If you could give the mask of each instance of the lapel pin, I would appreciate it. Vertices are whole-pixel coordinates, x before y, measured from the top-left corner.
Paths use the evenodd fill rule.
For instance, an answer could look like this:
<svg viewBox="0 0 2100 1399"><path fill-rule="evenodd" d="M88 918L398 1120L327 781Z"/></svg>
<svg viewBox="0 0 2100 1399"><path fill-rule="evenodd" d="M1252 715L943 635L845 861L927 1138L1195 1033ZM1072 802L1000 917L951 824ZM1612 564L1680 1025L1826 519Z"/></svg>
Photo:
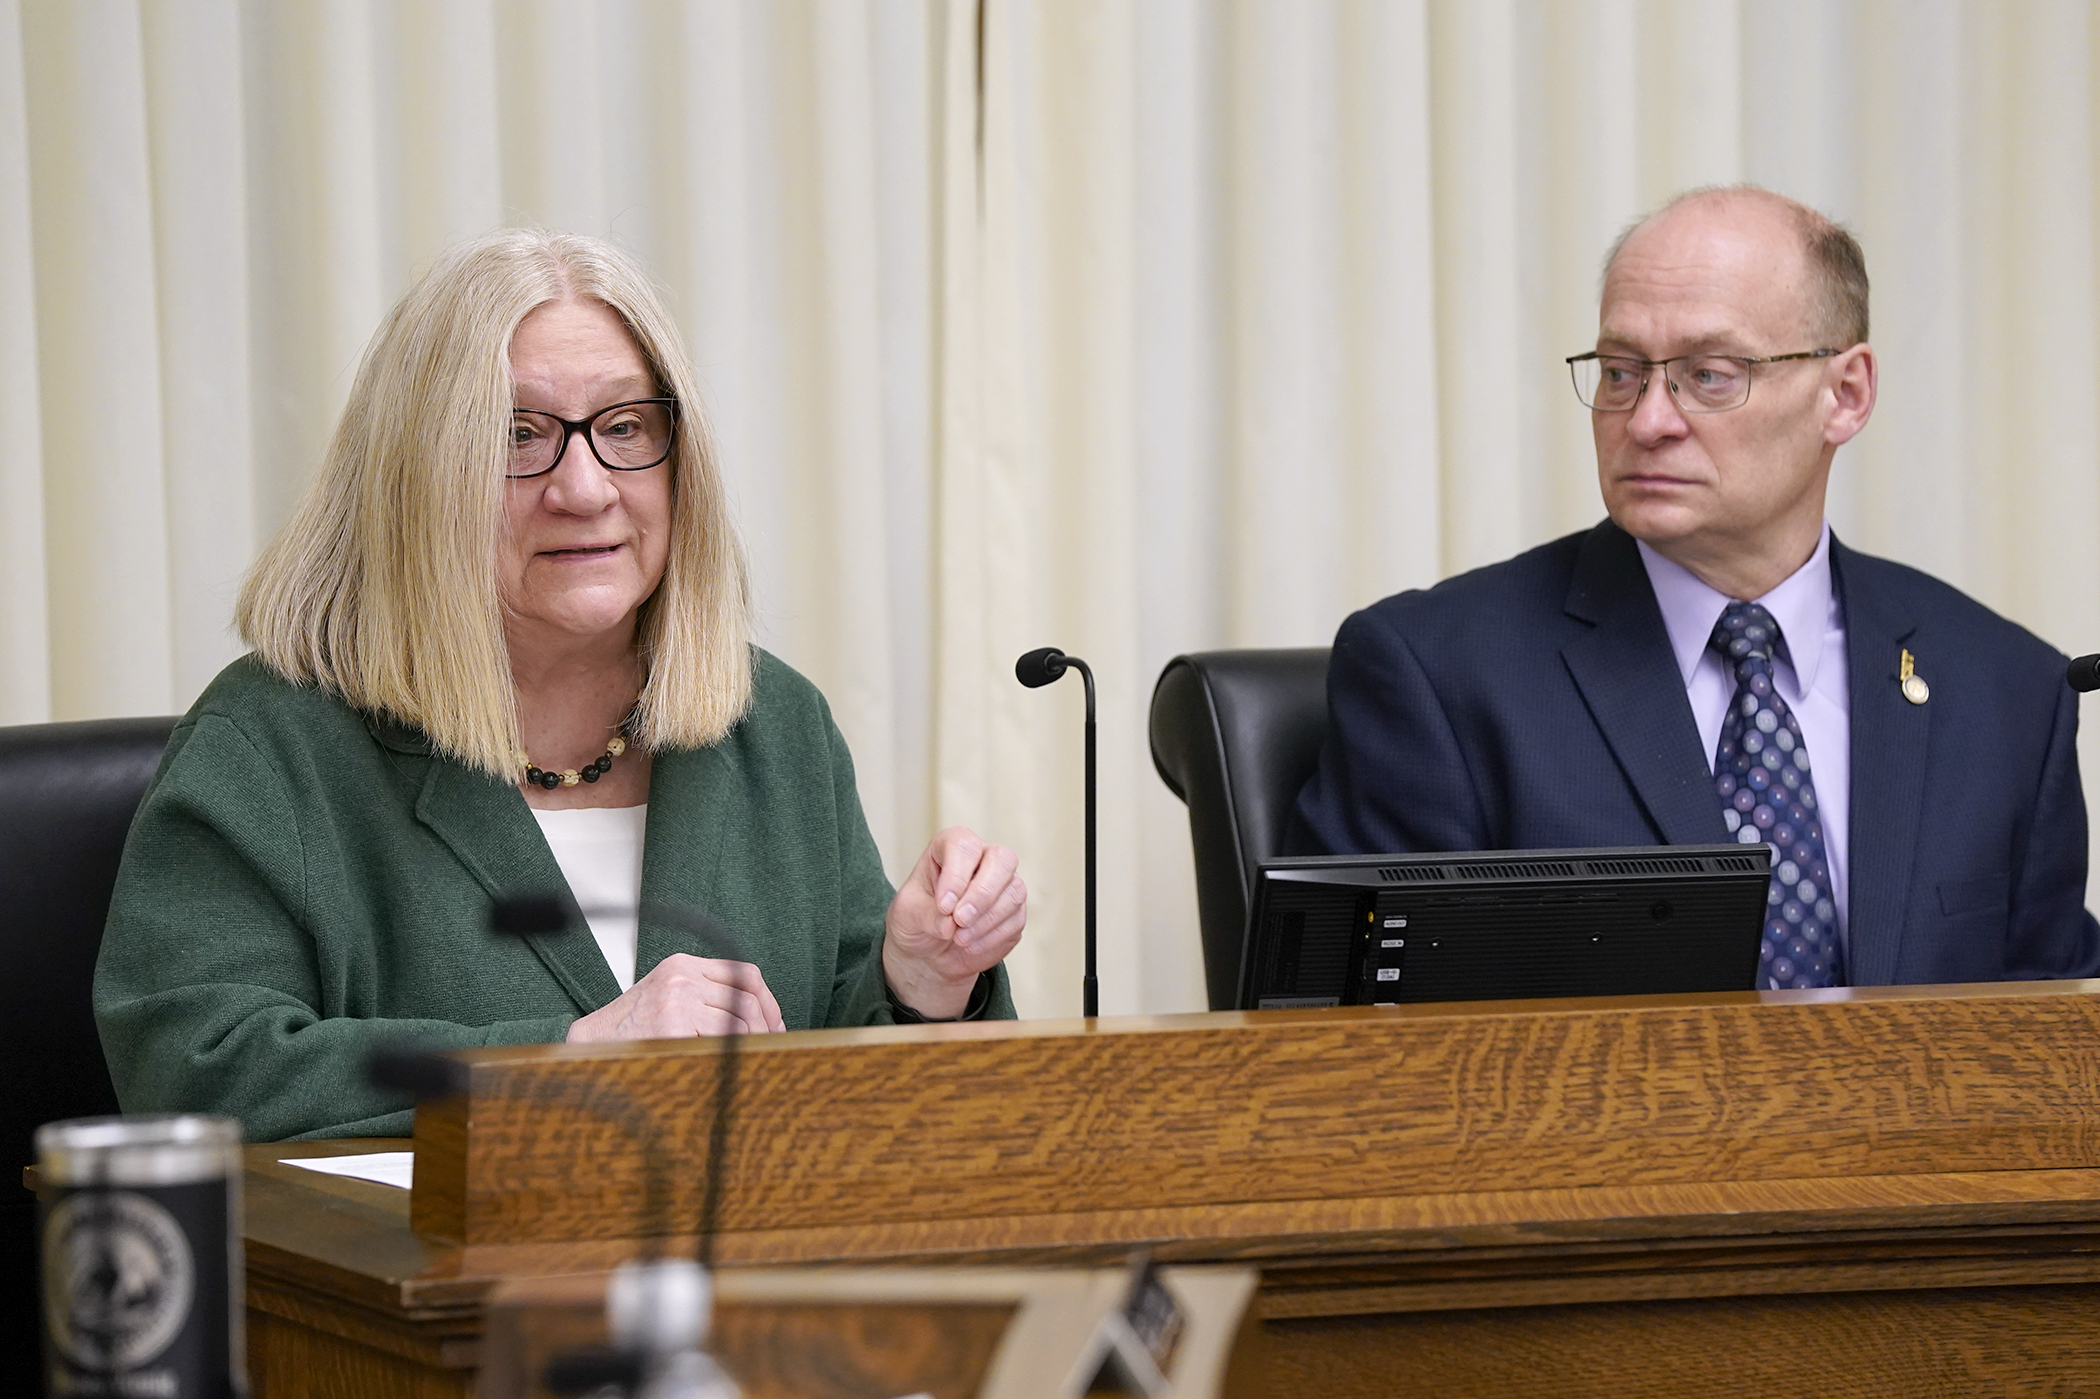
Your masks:
<svg viewBox="0 0 2100 1399"><path fill-rule="evenodd" d="M1914 705L1924 705L1930 697L1930 688L1924 678L1914 672L1914 658L1907 649L1903 649L1900 656L1899 685L1904 698Z"/></svg>

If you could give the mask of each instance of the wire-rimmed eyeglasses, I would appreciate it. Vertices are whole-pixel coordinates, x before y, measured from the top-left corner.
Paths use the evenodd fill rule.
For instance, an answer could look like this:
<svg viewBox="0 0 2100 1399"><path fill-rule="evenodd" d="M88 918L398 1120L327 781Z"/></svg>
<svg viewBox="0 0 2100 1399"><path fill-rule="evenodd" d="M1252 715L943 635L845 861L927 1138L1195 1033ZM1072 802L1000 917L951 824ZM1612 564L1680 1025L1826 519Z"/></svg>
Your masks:
<svg viewBox="0 0 2100 1399"><path fill-rule="evenodd" d="M1739 407L1748 400L1755 366L1791 361L1826 358L1842 353L1835 348L1820 349L1761 357L1706 353L1678 356L1659 361L1589 352L1566 358L1577 396L1584 405L1602 413L1632 411L1649 383L1651 371L1661 369L1670 394L1681 410L1688 413L1721 412Z"/></svg>
<svg viewBox="0 0 2100 1399"><path fill-rule="evenodd" d="M585 420L570 421L540 410L513 409L506 475L513 479L534 477L552 470L563 458L572 435L582 434L599 464L616 471L635 471L653 467L668 459L675 445L680 405L676 398L662 397L623 402L601 409Z"/></svg>

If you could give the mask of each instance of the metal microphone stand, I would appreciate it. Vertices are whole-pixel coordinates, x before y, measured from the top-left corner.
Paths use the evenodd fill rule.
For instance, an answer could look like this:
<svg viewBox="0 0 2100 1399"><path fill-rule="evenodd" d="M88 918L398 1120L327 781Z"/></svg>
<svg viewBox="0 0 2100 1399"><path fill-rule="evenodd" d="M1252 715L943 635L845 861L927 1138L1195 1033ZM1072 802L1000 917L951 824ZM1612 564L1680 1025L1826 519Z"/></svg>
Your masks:
<svg viewBox="0 0 2100 1399"><path fill-rule="evenodd" d="M1097 824L1096 741L1096 690L1094 677L1086 661L1049 646L1023 655L1016 661L1016 677L1023 685L1033 689L1056 681L1070 668L1077 669L1084 680L1085 699L1084 758L1085 804L1084 833L1084 883L1085 915L1082 996L1083 1016L1098 1017L1096 829Z"/></svg>

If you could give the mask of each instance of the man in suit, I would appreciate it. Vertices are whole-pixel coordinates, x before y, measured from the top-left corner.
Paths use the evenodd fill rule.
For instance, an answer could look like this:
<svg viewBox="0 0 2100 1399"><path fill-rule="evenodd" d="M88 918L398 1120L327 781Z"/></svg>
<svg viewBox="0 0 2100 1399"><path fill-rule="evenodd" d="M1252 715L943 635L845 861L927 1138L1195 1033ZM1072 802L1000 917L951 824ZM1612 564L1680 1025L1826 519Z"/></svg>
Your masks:
<svg viewBox="0 0 2100 1399"><path fill-rule="evenodd" d="M1318 770L1299 798L1290 844L1302 854L1742 842L1772 843L1776 858L1759 987L1931 983L2093 975L2100 971L2100 929L2083 907L2088 836L2075 747L2077 707L2057 651L1948 586L1910 568L1850 551L1829 534L1823 507L1834 451L1866 426L1877 398L1864 260L1852 236L1812 210L1767 191L1740 187L1687 194L1627 232L1608 258L1596 353L1571 359L1578 396L1590 406L1606 522L1504 562L1383 601L1348 618L1336 637L1329 679L1330 726Z"/></svg>

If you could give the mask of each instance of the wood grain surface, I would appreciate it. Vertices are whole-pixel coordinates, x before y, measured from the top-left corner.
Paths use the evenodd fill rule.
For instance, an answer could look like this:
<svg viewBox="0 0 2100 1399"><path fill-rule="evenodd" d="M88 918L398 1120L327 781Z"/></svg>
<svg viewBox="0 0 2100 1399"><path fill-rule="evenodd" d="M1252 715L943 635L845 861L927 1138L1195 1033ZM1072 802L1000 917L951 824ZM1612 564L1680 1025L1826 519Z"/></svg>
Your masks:
<svg viewBox="0 0 2100 1399"><path fill-rule="evenodd" d="M1272 1323L1265 1328L1268 1393L1341 1399L1506 1399L1681 1399L1974 1399L1982 1395L2100 1395L2100 1313L2090 1289L2038 1287L1743 1299L1437 1313L1400 1318L1364 1316Z"/></svg>
<svg viewBox="0 0 2100 1399"><path fill-rule="evenodd" d="M708 1348L738 1381L747 1399L891 1399L896 1395L926 1393L937 1399L976 1399L990 1370L992 1358L1019 1305L1008 1299L927 1302L827 1299L814 1295L799 1301L726 1301L717 1309ZM549 1361L565 1351L606 1344L603 1277L584 1277L509 1289L490 1309L479 1399L552 1399L541 1381Z"/></svg>
<svg viewBox="0 0 2100 1399"><path fill-rule="evenodd" d="M434 1366L350 1341L331 1327L300 1325L270 1312L250 1311L248 1319L248 1348L251 1392L256 1399L303 1399L307 1396L347 1399L468 1399L474 1392L474 1373L470 1368Z"/></svg>
<svg viewBox="0 0 2100 1399"><path fill-rule="evenodd" d="M1211 1233L1208 1210L1252 1211L1255 1231L1272 1227L1278 1208L1519 1192L2100 1167L2100 1001L2086 982L1638 998L808 1032L744 1040L725 1181L723 1226L734 1237L957 1224L973 1235L999 1220L1177 1215ZM594 1239L689 1227L697 1213L719 1043L687 1041L604 1046L540 1046L468 1052L470 1092L417 1113L414 1222L426 1234L476 1245ZM675 1147L668 1221L642 1216L646 1162L616 1121L638 1113Z"/></svg>
<svg viewBox="0 0 2100 1399"><path fill-rule="evenodd" d="M257 1386L257 1398L364 1399L368 1395L463 1395L490 1365L500 1392L522 1394L549 1348L597 1337L605 1271L635 1254L637 1241L461 1247L420 1238L409 1228L406 1192L296 1169L278 1157L399 1148L403 1142L365 1141L247 1148L245 1238L252 1369L271 1381ZM1043 1368L1066 1365L1128 1284L1120 1257L1112 1268L1000 1268L722 1269L717 1274L723 1350L755 1394L860 1392L883 1399L902 1392L969 1393L984 1399L1034 1399L1043 1392ZM1176 1356L1198 1394L1252 1394L1256 1272L1228 1266L1161 1271L1187 1310L1190 1327Z"/></svg>
<svg viewBox="0 0 2100 1399"><path fill-rule="evenodd" d="M1086 1378L1078 1363L1087 1342L1126 1295L1125 1270L864 1269L722 1270L710 1348L751 1399L890 1399L901 1394L928 1394L937 1399L1037 1399L1076 1392ZM489 1301L479 1399L545 1399L539 1383L548 1361L562 1351L605 1343L603 1274L508 1281ZM1160 1277L1182 1307L1186 1327L1169 1368L1179 1392L1195 1399L1235 1399L1260 1392L1258 1331L1248 1305L1257 1283L1250 1269L1161 1269Z"/></svg>
<svg viewBox="0 0 2100 1399"><path fill-rule="evenodd" d="M1014 1308L953 1306L936 1308L897 1304L812 1304L803 1306L723 1307L712 1348L732 1374L752 1377L743 1387L747 1399L886 1399L906 1393L927 1393L935 1399L974 1399Z"/></svg>
<svg viewBox="0 0 2100 1399"><path fill-rule="evenodd" d="M2081 1279L2094 1265L2100 1222L2100 1171L2008 1171L1989 1173L1467 1194L1386 1201L1304 1202L1223 1210L1028 1217L901 1226L732 1234L719 1241L721 1257L734 1264L1116 1265L1135 1244L1149 1244L1164 1262L1247 1262L1263 1266L1262 1314L1271 1318L1675 1296L1737 1296L1769 1290L1825 1291ZM250 1148L246 1231L251 1292L333 1298L351 1315L411 1318L427 1340L445 1325L468 1326L491 1288L503 1280L603 1272L638 1254L635 1238L461 1246L413 1234L404 1192L277 1166L283 1148ZM673 1251L690 1252L691 1237L668 1240Z"/></svg>
<svg viewBox="0 0 2100 1399"><path fill-rule="evenodd" d="M1266 1393L1523 1395L2100 1394L2100 1042L2094 984L2047 984L882 1029L765 1037L745 1045L718 1257L743 1264L1115 1265L1137 1244L1176 1264L1253 1263ZM600 1273L637 1254L651 1229L690 1249L720 1046L706 1042L482 1051L467 1055L471 1092L419 1113L415 1194L297 1171L254 1149L248 1179L251 1305L292 1341L319 1334L442 1391L479 1361L483 1307L506 1280ZM609 1120L638 1113L678 1148L668 1219L642 1217L643 1160Z"/></svg>

